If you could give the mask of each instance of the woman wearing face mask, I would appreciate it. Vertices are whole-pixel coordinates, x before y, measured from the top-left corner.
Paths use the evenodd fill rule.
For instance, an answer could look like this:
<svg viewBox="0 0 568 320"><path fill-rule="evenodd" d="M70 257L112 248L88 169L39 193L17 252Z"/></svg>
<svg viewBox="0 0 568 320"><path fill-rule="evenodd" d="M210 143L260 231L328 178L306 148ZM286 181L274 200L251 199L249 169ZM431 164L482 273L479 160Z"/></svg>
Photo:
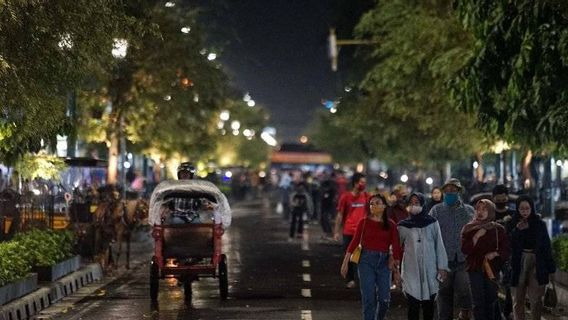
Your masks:
<svg viewBox="0 0 568 320"><path fill-rule="evenodd" d="M404 251L402 263L402 289L408 301L408 320L420 319L420 308L422 308L423 320L433 320L435 299L439 288L438 281L442 281L446 278L448 269L446 252L444 247L439 225L436 219L428 215L428 210L424 207L425 201L424 196L419 193L413 193L410 198L408 210L410 217L398 223L398 228L401 245Z"/></svg>
<svg viewBox="0 0 568 320"><path fill-rule="evenodd" d="M390 305L391 269L397 268L402 254L399 242L399 237L395 223L387 218L386 209L387 201L381 194L371 196L366 206L367 216L359 222L354 236L346 252L341 268L341 275L346 278L348 271L348 265L351 254L357 246L362 245L362 251L358 266L358 271L360 282L364 320L380 320L384 319ZM389 267L389 252L391 248L394 256L394 265Z"/></svg>
<svg viewBox="0 0 568 320"><path fill-rule="evenodd" d="M469 275L473 304L473 313L475 319L500 319L500 311L497 294L498 290L498 285L496 279L503 264L509 257L510 251L509 244L509 240L503 226L495 222L495 207L494 203L487 199L483 199L477 202L475 209L476 211L474 220L466 225L462 231L462 252L467 255L466 260L466 269Z"/></svg>
<svg viewBox="0 0 568 320"><path fill-rule="evenodd" d="M545 224L536 213L533 200L528 196L520 196L516 202L517 210L509 225L512 247L511 270L511 283L513 299L513 312L515 320L525 320L525 303L527 293L530 302L532 319L541 319L542 309L542 299L545 291L545 287L556 270L552 255L550 239Z"/></svg>

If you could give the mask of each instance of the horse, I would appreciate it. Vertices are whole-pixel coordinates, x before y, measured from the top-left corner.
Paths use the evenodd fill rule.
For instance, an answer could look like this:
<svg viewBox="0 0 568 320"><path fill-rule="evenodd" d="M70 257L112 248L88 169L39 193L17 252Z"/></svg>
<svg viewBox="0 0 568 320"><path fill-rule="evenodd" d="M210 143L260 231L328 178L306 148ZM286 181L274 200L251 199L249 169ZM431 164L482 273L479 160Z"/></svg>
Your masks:
<svg viewBox="0 0 568 320"><path fill-rule="evenodd" d="M126 199L121 201L121 206L120 210L116 210L113 215L114 219L114 226L115 238L118 246L115 263L118 265L122 251L122 245L125 240L126 244L126 269L130 269L130 254L132 233L137 226L147 223L148 213L149 210L147 201L141 197L136 199Z"/></svg>

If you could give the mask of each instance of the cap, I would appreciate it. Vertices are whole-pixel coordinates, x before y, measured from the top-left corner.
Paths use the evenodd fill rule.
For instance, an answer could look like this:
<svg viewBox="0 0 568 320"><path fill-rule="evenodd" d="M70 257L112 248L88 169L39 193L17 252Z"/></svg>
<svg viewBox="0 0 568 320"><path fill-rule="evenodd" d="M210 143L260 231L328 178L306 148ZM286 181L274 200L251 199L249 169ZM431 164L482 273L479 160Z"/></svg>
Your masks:
<svg viewBox="0 0 568 320"><path fill-rule="evenodd" d="M463 187L460 182L457 178L450 178L442 187L441 189L443 190L448 186L452 185L456 187L460 191L464 190L463 189Z"/></svg>

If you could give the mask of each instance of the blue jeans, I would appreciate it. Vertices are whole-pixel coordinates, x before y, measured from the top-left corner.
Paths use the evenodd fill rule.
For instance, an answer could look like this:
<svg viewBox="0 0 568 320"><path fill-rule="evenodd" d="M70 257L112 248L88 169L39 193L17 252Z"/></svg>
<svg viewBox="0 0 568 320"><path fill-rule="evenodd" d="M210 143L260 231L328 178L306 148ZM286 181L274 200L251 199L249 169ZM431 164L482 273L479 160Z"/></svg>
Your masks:
<svg viewBox="0 0 568 320"><path fill-rule="evenodd" d="M363 250L361 256L360 261L358 265L358 269L363 309L363 320L384 320L389 307L390 301L391 272L388 267L388 263L389 257L388 253L367 250Z"/></svg>

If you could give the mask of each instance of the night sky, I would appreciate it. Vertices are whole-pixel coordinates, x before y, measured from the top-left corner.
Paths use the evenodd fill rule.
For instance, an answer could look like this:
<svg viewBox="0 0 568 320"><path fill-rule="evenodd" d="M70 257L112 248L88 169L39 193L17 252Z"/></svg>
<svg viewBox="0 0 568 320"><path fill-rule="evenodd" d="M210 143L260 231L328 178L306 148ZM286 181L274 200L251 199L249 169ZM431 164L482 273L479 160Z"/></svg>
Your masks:
<svg viewBox="0 0 568 320"><path fill-rule="evenodd" d="M297 140L314 118L314 111L318 108L323 108L321 98L334 98L336 86L335 75L331 72L327 46L328 29L332 24L334 12L334 1L324 0L271 0L267 1L251 0L229 0L224 2L222 10L217 9L215 15L217 27L226 36L221 60L237 88L249 93L256 102L266 106L271 114L270 124L278 129L277 138L280 142Z"/></svg>

